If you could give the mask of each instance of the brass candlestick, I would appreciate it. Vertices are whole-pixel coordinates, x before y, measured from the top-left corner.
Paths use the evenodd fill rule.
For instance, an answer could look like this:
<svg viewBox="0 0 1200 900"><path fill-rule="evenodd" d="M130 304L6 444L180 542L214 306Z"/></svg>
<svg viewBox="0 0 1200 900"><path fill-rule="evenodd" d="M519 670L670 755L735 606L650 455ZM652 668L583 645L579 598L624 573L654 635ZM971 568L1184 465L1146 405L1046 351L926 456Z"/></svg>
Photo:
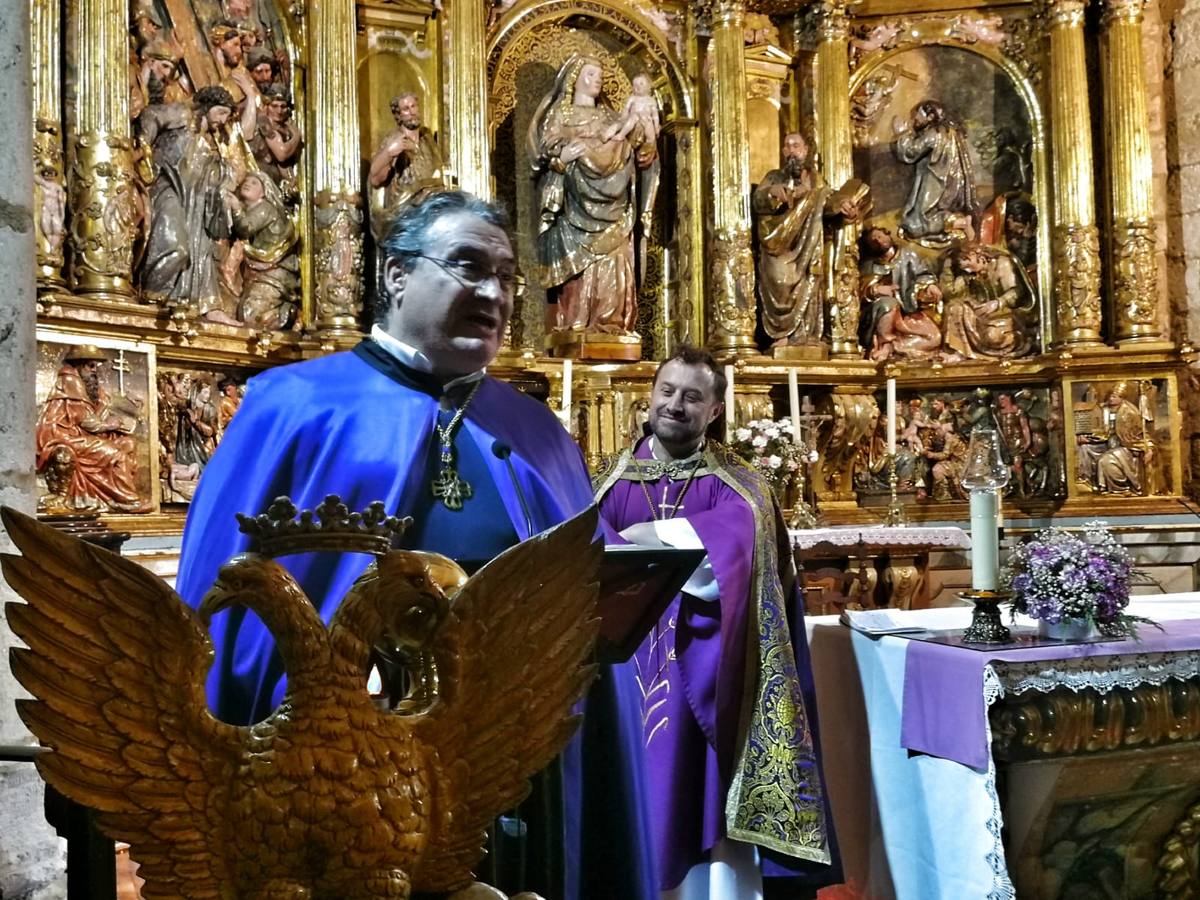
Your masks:
<svg viewBox="0 0 1200 900"><path fill-rule="evenodd" d="M888 453L888 476L890 492L890 501L884 517L884 526L901 527L908 524L904 508L898 497L898 478L896 453Z"/></svg>

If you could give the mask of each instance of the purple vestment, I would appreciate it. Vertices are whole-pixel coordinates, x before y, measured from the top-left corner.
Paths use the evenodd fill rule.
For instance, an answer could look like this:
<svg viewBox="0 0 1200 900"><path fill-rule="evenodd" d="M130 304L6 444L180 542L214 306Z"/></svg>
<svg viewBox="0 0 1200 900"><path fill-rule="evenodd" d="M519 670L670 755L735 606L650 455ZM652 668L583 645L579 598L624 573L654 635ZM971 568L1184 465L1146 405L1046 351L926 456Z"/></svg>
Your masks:
<svg viewBox="0 0 1200 900"><path fill-rule="evenodd" d="M761 479L733 464L723 449L704 454L705 464L689 482L686 469L656 477L653 468L628 481L638 467L623 457L613 472L599 478L601 513L606 524L615 534L636 523L671 517L673 504L684 494L673 517L686 518L707 550L720 600L706 601L685 593L678 595L634 656L642 695L648 805L660 890L676 888L691 867L707 860L712 847L726 835L794 856L801 855L787 839L773 839L772 811L801 823L805 816L822 818L819 779L797 778L796 782L815 783L814 796L783 804L776 811L754 810L734 817L727 803L732 781L752 782L765 767L753 760L765 744L751 719L794 720L795 731L810 735L794 661L786 672L779 651L769 655L768 675L762 680L758 646L789 646L785 616L771 614L784 608L786 589L777 572L791 563L776 553L777 519L769 493L761 493ZM779 745L793 757L792 772L807 765L815 772L815 760L786 739ZM632 460L652 460L649 439L636 446ZM827 863L829 848L824 845L807 858ZM783 696L790 701L772 706L773 699ZM751 499L766 507L756 511ZM795 834L784 827L779 834Z"/></svg>

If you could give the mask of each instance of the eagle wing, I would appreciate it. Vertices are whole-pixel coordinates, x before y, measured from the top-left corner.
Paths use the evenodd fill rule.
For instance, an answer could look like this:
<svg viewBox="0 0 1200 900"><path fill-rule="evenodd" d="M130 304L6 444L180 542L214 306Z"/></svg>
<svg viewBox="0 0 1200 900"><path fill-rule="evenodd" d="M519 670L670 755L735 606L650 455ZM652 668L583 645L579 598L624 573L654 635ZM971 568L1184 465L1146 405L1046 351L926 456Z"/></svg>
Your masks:
<svg viewBox="0 0 1200 900"><path fill-rule="evenodd" d="M595 675L592 654L599 621L594 616L603 546L596 538L598 516L594 507L557 527L511 548L480 570L454 595L437 650L439 702L413 725L414 734L437 752L437 805L428 849L413 877L414 890L446 891L470 882L472 871L484 854L485 831L497 815L512 808L529 793L529 778L549 764L565 745L579 722L571 707L583 696Z"/></svg>
<svg viewBox="0 0 1200 900"><path fill-rule="evenodd" d="M98 811L101 830L128 843L146 881L144 897L220 898L221 862L216 851L222 821L212 795L230 780L231 762L239 756L245 730L220 722L208 711L204 681L215 652L203 623L166 583L130 560L61 533L7 507L0 511L7 532L23 556L4 554L0 561L5 579L27 602L5 604L9 627L28 647L10 650L13 675L36 699L16 701L21 719L44 746L54 750L37 757L41 777L66 796Z"/></svg>

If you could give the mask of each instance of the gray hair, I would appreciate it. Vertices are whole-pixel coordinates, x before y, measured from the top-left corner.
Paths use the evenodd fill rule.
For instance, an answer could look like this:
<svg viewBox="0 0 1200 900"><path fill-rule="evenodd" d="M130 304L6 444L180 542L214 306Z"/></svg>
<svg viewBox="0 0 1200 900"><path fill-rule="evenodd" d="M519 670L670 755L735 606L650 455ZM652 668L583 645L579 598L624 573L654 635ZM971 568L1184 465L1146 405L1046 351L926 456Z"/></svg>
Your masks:
<svg viewBox="0 0 1200 900"><path fill-rule="evenodd" d="M435 223L444 216L460 213L472 214L485 222L500 228L512 239L509 218L500 207L463 191L451 190L433 193L419 202L402 208L388 225L386 233L378 247L383 264L380 268L380 282L377 287L373 310L376 321L382 322L390 311L391 301L384 284L382 273L387 262L395 259L407 271L412 270L417 258L426 251L426 236Z"/></svg>

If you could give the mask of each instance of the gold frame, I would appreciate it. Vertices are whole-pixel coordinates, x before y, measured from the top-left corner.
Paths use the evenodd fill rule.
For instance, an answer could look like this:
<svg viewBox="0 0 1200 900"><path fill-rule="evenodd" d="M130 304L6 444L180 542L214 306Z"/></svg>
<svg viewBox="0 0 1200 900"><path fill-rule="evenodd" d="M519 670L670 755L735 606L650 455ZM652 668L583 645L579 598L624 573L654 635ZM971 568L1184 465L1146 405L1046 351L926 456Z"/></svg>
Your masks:
<svg viewBox="0 0 1200 900"><path fill-rule="evenodd" d="M1073 421L1072 387L1078 383L1130 380L1134 373L1138 381L1162 380L1168 391L1168 427L1171 434L1181 436L1183 427L1182 416L1179 403L1177 371L1167 368L1137 369L1100 371L1093 374L1072 373L1061 378L1063 412L1063 439L1065 447L1064 459L1067 496L1064 506L1058 511L1065 515L1071 514L1070 506L1080 503L1094 503L1114 500L1122 505L1129 504L1135 506L1129 512L1137 512L1136 504L1176 499L1184 495L1182 455L1187 447L1186 442L1173 443L1170 470L1171 492L1144 496L1126 496L1112 497L1091 491L1079 490L1077 474L1077 456Z"/></svg>
<svg viewBox="0 0 1200 900"><path fill-rule="evenodd" d="M154 342L135 339L131 340L108 337L85 331L39 325L35 332L37 344L46 343L67 345L85 343L100 348L145 354L147 358L147 436L149 452L150 499L152 511L148 513L100 513L102 521L112 524L114 520L127 521L138 521L154 516L161 515L162 507L158 453L159 438L158 427L157 357L158 346Z"/></svg>
<svg viewBox="0 0 1200 900"><path fill-rule="evenodd" d="M1030 117L1034 194L1038 215L1038 277L1041 353L1048 353L1054 344L1055 311L1053 289L1053 247L1051 237L1052 208L1050 198L1048 160L1048 130L1037 87L1021 68L1018 62L990 45L964 43L948 36L953 19L927 18L912 23L910 33L913 39L890 49L876 51L864 56L851 75L849 97L853 95L874 70L898 54L925 47L940 46L969 52L981 56L996 65L1009 76L1025 104Z"/></svg>

